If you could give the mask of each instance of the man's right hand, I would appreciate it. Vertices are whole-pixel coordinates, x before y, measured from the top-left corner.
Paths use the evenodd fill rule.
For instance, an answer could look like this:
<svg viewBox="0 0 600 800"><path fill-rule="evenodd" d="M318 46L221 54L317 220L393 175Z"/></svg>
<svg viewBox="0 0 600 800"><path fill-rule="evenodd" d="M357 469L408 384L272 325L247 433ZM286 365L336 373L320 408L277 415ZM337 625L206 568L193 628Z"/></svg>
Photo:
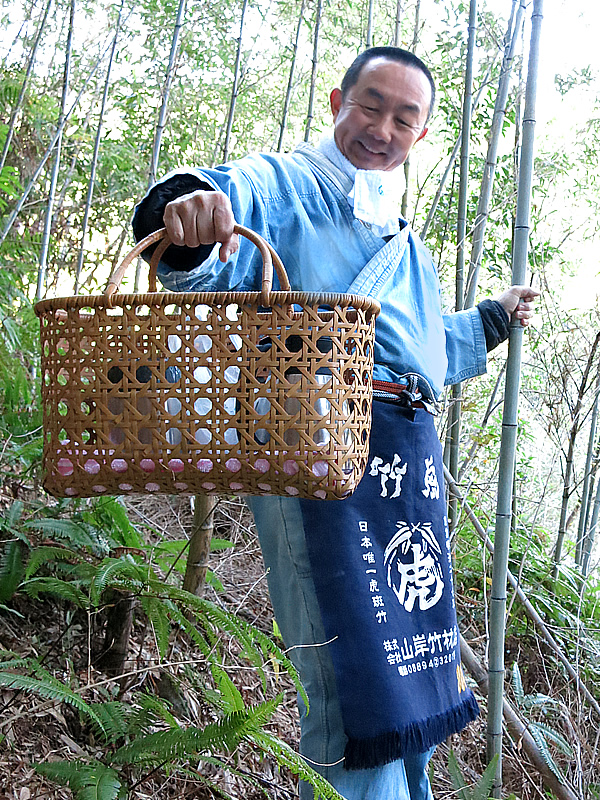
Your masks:
<svg viewBox="0 0 600 800"><path fill-rule="evenodd" d="M223 192L198 190L179 197L166 205L163 220L168 234L174 244L192 247L221 243L219 258L224 264L239 247L238 237L233 231L235 222L229 198Z"/></svg>

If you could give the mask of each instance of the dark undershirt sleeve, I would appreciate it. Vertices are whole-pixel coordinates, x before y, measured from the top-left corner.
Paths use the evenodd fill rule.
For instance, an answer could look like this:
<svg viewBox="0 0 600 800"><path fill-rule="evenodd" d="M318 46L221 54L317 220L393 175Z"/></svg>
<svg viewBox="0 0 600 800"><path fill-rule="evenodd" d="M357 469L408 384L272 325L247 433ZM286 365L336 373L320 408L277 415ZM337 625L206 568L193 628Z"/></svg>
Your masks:
<svg viewBox="0 0 600 800"><path fill-rule="evenodd" d="M508 338L510 329L510 318L500 301L487 299L477 305L483 324L487 353L492 350Z"/></svg>
<svg viewBox="0 0 600 800"><path fill-rule="evenodd" d="M153 232L164 227L163 216L166 205L171 201L183 195L199 190L214 191L213 187L195 175L187 173L174 175L165 181L154 186L136 208L132 223L133 231L136 242ZM184 246L171 245L166 251L161 260L171 269L177 271L190 271L207 259L215 245L202 245L196 248L191 248ZM152 245L145 250L142 256L148 262L157 245Z"/></svg>

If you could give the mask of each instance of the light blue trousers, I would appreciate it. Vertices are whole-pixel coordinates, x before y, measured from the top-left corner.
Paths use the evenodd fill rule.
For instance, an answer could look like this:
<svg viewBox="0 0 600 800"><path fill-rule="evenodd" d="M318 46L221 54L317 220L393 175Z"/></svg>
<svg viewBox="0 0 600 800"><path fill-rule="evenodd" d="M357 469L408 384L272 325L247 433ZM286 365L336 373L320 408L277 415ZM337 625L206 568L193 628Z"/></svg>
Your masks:
<svg viewBox="0 0 600 800"><path fill-rule="evenodd" d="M337 693L332 661L328 651L310 566L299 501L293 498L275 497L253 497L246 500L254 515L266 568L270 595L276 619L290 657L297 669L309 699L310 709L299 699L301 735L300 751L312 767L326 778L346 800L433 800L427 773L427 765L433 751L396 761L379 768L364 770L344 770L343 757L346 742ZM301 783L300 800L312 800L313 794L310 785Z"/></svg>

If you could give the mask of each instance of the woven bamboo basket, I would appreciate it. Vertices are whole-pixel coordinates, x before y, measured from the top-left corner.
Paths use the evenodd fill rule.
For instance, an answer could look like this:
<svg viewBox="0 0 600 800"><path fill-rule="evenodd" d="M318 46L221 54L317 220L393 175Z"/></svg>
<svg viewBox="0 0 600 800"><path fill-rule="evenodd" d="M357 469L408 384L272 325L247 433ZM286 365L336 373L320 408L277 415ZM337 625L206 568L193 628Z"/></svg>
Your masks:
<svg viewBox="0 0 600 800"><path fill-rule="evenodd" d="M225 292L177 293L156 291L156 266L169 241L161 230L141 241L114 272L103 295L47 299L35 305L41 324L42 392L44 419L44 488L55 497L79 497L136 493L182 493L288 495L304 498L343 499L354 491L366 467L371 416L374 327L380 304L370 298L344 294L311 294L291 291L287 275L278 255L256 234L237 225L236 230L259 247L264 262L261 292ZM117 294L118 288L129 265L147 246L160 241L151 261L148 294ZM272 291L273 264L282 290Z"/></svg>

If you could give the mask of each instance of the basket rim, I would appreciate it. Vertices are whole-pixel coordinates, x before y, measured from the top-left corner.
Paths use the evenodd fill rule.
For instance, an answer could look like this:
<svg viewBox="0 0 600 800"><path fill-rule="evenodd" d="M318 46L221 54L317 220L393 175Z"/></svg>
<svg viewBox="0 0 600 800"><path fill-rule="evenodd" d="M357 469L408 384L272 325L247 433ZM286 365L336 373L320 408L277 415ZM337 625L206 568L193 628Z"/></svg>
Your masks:
<svg viewBox="0 0 600 800"><path fill-rule="evenodd" d="M169 305L227 305L231 304L261 306L262 294L258 291L243 292L239 291L213 292L168 292L115 294L109 299L104 295L79 295L45 299L37 302L34 307L37 317L56 310L66 310L92 308L103 308L112 309L128 306L148 306L163 307ZM274 306L287 306L294 304L305 306L325 306L368 311L377 316L382 308L379 301L368 296L343 293L329 293L290 291L275 291L270 294L271 304L265 311Z"/></svg>

